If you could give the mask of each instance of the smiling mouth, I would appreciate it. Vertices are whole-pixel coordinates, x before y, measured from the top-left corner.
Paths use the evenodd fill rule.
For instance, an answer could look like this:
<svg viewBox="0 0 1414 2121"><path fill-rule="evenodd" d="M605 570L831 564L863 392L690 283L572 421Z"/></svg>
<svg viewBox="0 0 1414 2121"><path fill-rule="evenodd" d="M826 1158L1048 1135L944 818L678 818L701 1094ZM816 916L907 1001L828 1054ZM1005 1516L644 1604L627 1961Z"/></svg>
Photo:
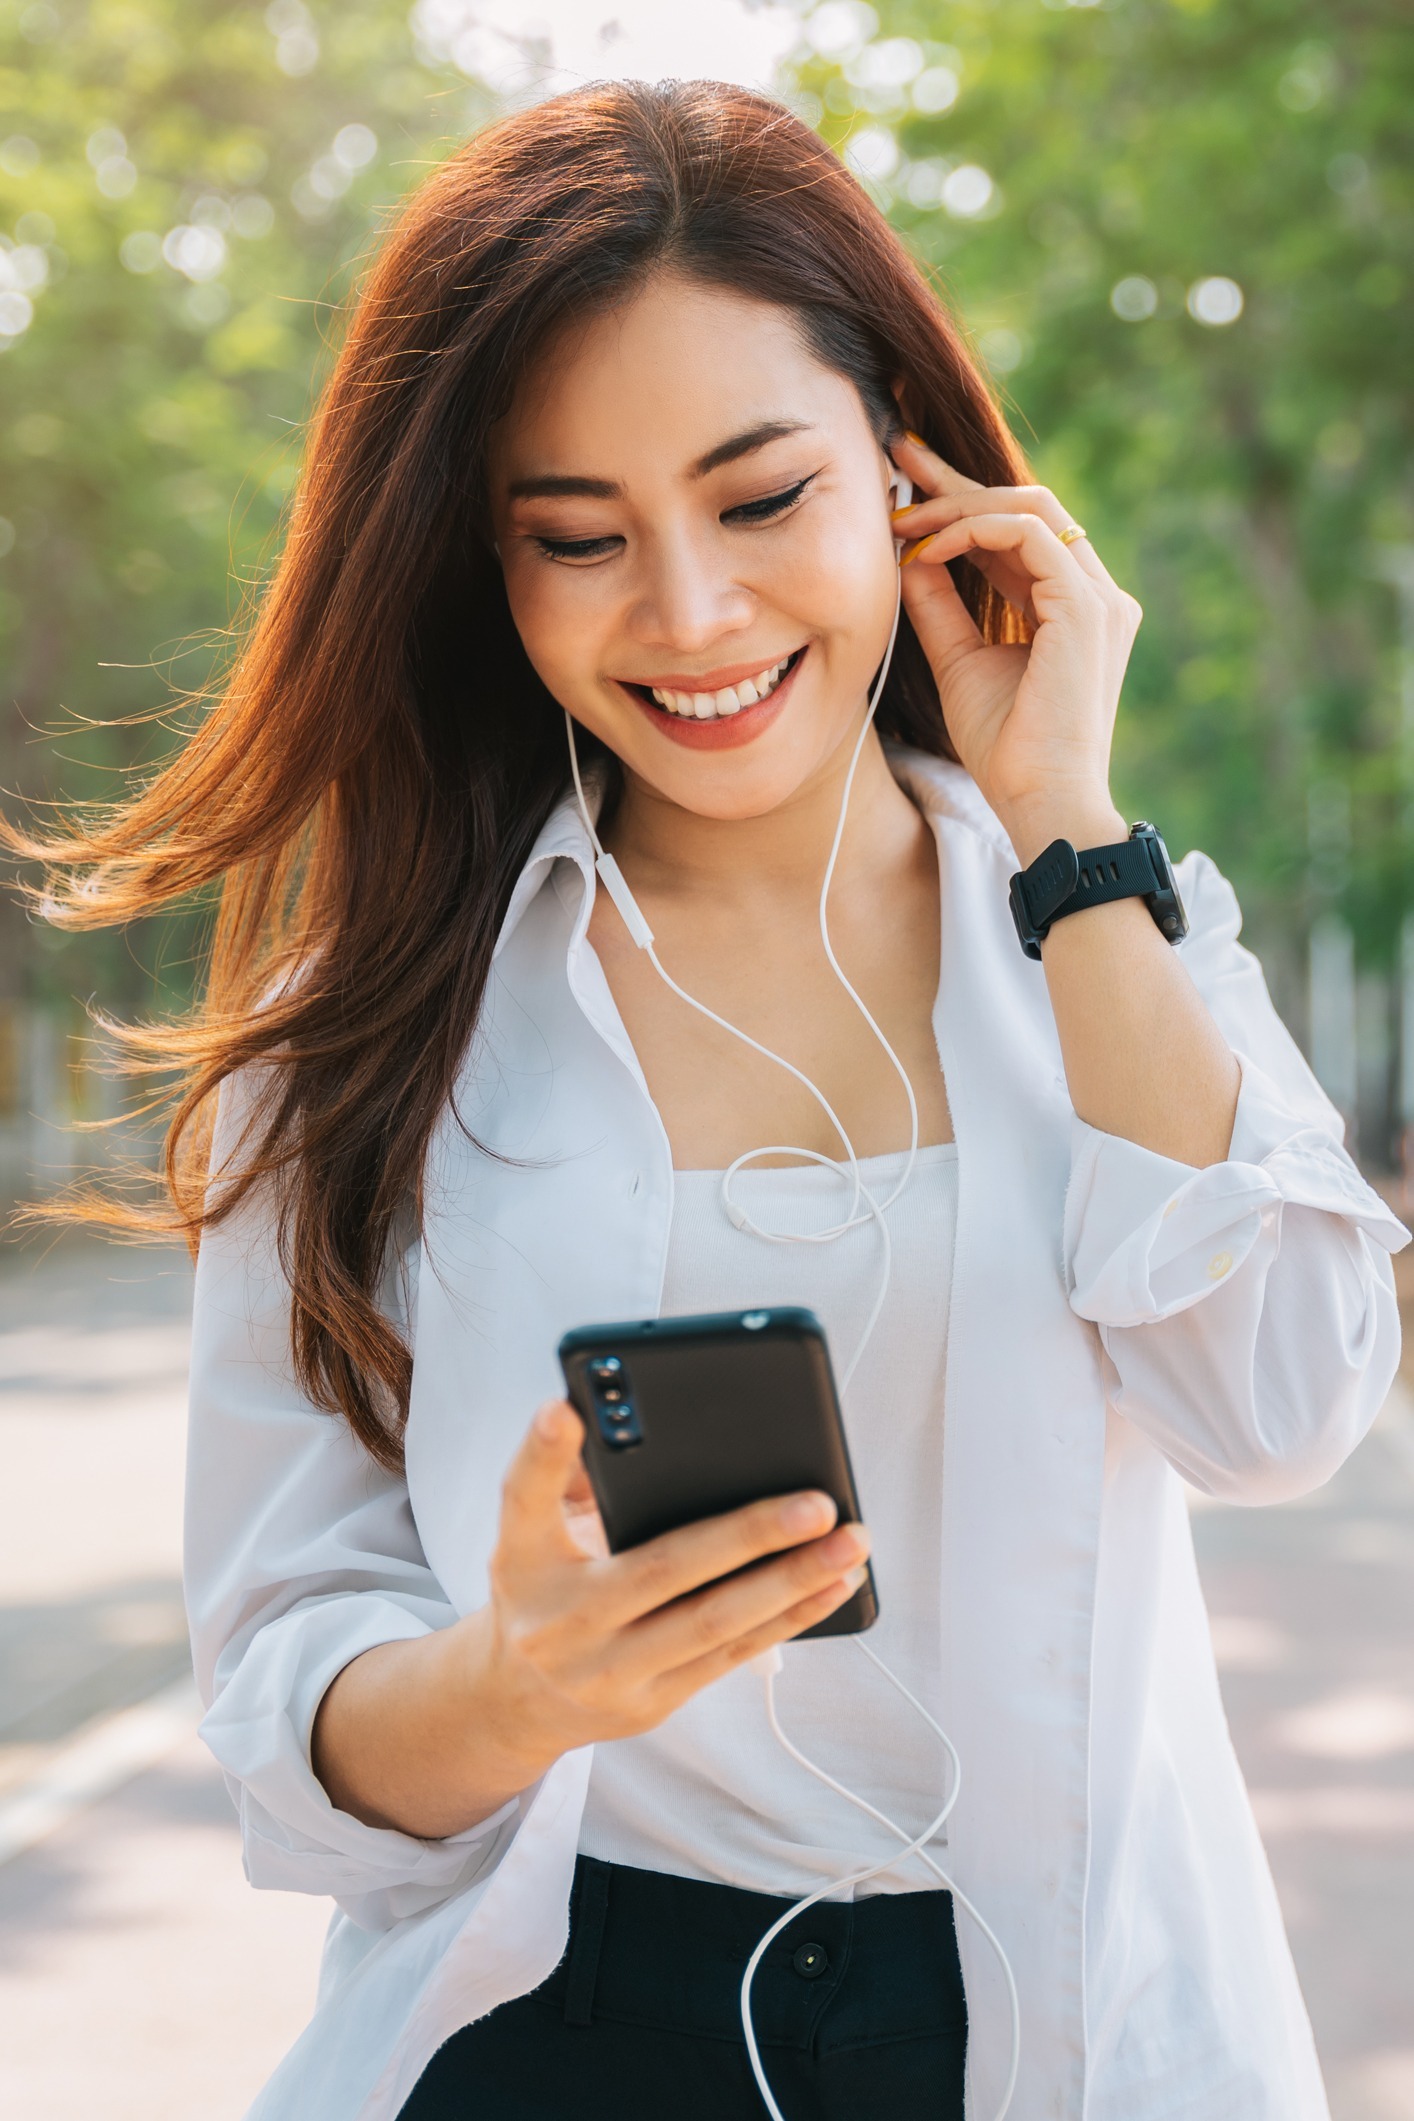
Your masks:
<svg viewBox="0 0 1414 2121"><path fill-rule="evenodd" d="M769 699L799 661L805 650L800 649L735 685L712 691L680 691L627 683L627 687L645 704L682 721L710 724L729 720L743 711Z"/></svg>

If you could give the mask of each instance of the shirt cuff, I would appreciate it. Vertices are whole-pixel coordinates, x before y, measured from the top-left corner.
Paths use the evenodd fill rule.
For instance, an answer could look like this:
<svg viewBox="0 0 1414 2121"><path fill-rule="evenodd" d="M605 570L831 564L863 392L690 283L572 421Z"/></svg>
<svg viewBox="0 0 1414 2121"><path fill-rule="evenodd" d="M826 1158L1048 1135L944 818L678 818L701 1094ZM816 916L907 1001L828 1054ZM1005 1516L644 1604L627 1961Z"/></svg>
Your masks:
<svg viewBox="0 0 1414 2121"><path fill-rule="evenodd" d="M1066 1201L1065 1252L1072 1310L1103 1326L1124 1327L1162 1320L1198 1303L1237 1274L1263 1232L1274 1228L1285 1204L1318 1209L1350 1221L1389 1252L1400 1248L1410 1236L1363 1178L1338 1140L1295 1113L1263 1071L1238 1053L1242 1077L1229 1157L1202 1170L1172 1160L1074 1119L1071 1179Z"/></svg>
<svg viewBox="0 0 1414 2121"><path fill-rule="evenodd" d="M334 1807L311 1765L311 1734L318 1705L337 1674L358 1655L385 1642L417 1639L433 1632L436 1623L384 1596L360 1593L307 1602L270 1623L256 1634L203 1721L200 1734L238 1790L247 1876L257 1886L331 1895L364 1927L381 1928L468 1885L498 1851L489 1846L522 1808L518 1797L459 1834L433 1840L368 1825Z"/></svg>

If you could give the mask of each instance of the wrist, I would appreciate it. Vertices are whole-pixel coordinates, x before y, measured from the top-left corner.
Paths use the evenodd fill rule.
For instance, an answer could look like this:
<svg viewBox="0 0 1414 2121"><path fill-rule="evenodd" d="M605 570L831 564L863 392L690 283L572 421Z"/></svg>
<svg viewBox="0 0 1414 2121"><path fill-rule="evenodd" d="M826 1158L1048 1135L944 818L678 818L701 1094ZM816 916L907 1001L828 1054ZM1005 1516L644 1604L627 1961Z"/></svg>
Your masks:
<svg viewBox="0 0 1414 2121"><path fill-rule="evenodd" d="M1116 843L1128 839L1129 825L1115 806L1107 788L1081 787L1069 789L1050 789L1006 807L998 814L1024 870L1056 839L1066 839L1079 851L1091 847Z"/></svg>
<svg viewBox="0 0 1414 2121"><path fill-rule="evenodd" d="M494 1608L490 1605L466 1616L443 1634L448 1655L443 1678L444 1697L459 1736L474 1746L477 1782L502 1791L501 1802L538 1782L566 1748L540 1727L531 1690L518 1682L513 1659L506 1657Z"/></svg>

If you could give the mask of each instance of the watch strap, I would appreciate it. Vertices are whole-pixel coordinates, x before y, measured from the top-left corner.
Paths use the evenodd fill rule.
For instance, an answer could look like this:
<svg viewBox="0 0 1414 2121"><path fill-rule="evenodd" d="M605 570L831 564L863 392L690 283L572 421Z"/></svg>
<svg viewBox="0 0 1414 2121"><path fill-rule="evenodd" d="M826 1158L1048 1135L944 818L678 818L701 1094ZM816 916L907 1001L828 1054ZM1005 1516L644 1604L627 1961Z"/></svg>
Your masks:
<svg viewBox="0 0 1414 2121"><path fill-rule="evenodd" d="M1145 836L1112 845L1077 852L1078 879L1068 899L1053 912L1052 919L1077 911L1088 905L1107 903L1131 896L1146 896L1157 888L1159 881L1149 852L1150 844Z"/></svg>
<svg viewBox="0 0 1414 2121"><path fill-rule="evenodd" d="M1153 910L1154 895L1166 889L1165 879L1153 853L1157 836L1146 826L1125 841L1078 851L1064 838L1051 843L1026 870L1016 873L1011 882L1012 909L1021 945L1029 956L1040 959L1040 946L1054 921L1086 908L1135 896L1146 898Z"/></svg>

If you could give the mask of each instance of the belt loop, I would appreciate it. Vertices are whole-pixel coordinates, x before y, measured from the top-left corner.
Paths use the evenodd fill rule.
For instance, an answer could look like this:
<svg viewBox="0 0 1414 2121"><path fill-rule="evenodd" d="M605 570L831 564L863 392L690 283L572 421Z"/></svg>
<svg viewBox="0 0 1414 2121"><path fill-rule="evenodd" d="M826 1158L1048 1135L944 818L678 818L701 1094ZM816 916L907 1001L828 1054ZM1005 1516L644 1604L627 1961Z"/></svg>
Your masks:
<svg viewBox="0 0 1414 2121"><path fill-rule="evenodd" d="M574 1913L564 2011L567 2025L590 2026L599 1959L607 1912L612 1865L599 1859L580 1857L580 1888Z"/></svg>

